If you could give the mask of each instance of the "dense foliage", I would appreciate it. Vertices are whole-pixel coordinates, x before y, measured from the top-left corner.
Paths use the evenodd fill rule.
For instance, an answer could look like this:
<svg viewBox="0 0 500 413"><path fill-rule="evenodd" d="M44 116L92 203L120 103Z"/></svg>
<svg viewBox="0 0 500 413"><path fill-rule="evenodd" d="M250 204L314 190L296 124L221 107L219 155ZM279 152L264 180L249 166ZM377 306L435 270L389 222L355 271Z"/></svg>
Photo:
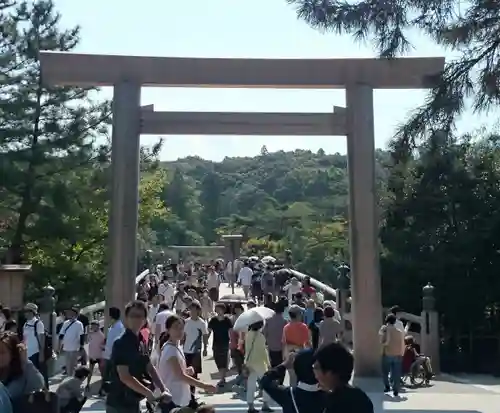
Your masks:
<svg viewBox="0 0 500 413"><path fill-rule="evenodd" d="M91 90L58 87L46 88L41 82L38 55L39 50L71 51L78 44L78 29L64 30L59 29L59 18L51 1L2 1L0 5L0 53L1 59L0 100L0 246L3 251L3 262L12 263L28 262L35 267L28 286L27 297L39 294L40 287L49 282L56 287L60 299L87 302L102 296L102 288L106 267L107 212L110 153L108 130L110 115L110 103L92 100ZM161 219L167 212L157 195L163 190L163 172L158 169L156 158L159 146L152 150L142 149L143 178L141 184L141 234L148 234L144 229L154 216Z"/></svg>

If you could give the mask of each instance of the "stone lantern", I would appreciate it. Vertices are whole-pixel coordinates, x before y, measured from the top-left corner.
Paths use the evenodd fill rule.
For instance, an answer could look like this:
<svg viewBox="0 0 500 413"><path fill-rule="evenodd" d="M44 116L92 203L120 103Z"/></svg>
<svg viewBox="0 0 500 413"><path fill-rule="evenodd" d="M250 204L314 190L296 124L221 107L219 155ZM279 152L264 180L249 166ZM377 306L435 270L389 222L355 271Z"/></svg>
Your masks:
<svg viewBox="0 0 500 413"><path fill-rule="evenodd" d="M344 344L350 345L352 338L352 333L348 327L346 320L346 316L349 312L348 299L349 295L350 283L350 279L349 275L350 271L350 267L344 263L337 267L338 276L337 277L336 303L341 319L340 321L342 334L342 339L341 339Z"/></svg>
<svg viewBox="0 0 500 413"><path fill-rule="evenodd" d="M32 266L30 265L14 264L16 265L9 264L5 265L0 265L0 303L14 311L21 310L24 304L23 299L25 281L25 277L31 272Z"/></svg>
<svg viewBox="0 0 500 413"><path fill-rule="evenodd" d="M338 273L337 280L339 289L344 290L348 290L350 287L350 277L349 275L350 271L350 267L344 263L337 267Z"/></svg>
<svg viewBox="0 0 500 413"><path fill-rule="evenodd" d="M286 268L291 268L292 266L292 251L288 249L286 250L285 251L285 264Z"/></svg>
<svg viewBox="0 0 500 413"><path fill-rule="evenodd" d="M146 264L147 268L151 270L152 262L153 251L149 249L145 252L145 256Z"/></svg>
<svg viewBox="0 0 500 413"><path fill-rule="evenodd" d="M55 289L49 284L42 289L43 295L40 301L40 313L51 313L55 311Z"/></svg>
<svg viewBox="0 0 500 413"><path fill-rule="evenodd" d="M431 311L435 310L435 298L434 293L435 289L430 282L422 288L422 301L423 311Z"/></svg>

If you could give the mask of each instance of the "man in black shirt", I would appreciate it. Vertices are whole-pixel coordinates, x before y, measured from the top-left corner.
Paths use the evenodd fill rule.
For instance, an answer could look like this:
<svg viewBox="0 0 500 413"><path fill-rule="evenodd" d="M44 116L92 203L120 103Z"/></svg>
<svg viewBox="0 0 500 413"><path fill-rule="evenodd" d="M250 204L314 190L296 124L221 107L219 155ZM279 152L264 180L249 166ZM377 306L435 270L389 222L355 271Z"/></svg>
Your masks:
<svg viewBox="0 0 500 413"><path fill-rule="evenodd" d="M326 413L374 413L373 403L364 391L349 384L353 370L353 356L349 350L340 343L336 342L319 348L315 353L313 367L315 376L318 381L321 388L329 392L326 403Z"/></svg>
<svg viewBox="0 0 500 413"><path fill-rule="evenodd" d="M77 320L81 322L83 326L84 333L83 336L84 343L88 343L88 335L90 323L89 319L86 315L81 313L80 310L79 305L74 307L78 309L78 313ZM83 366L87 364L87 355L85 350L84 348L81 352L80 357L80 362Z"/></svg>
<svg viewBox="0 0 500 413"><path fill-rule="evenodd" d="M147 319L147 307L143 301L133 301L125 307L125 325L126 329L122 336L114 342L110 362L111 363L109 392L106 401L106 413L138 413L140 408L140 401L145 398L150 402L156 401L149 379L162 393L161 399L168 400L170 395L166 390L164 385L159 377L155 368L150 362L147 345L140 335L140 331Z"/></svg>
<svg viewBox="0 0 500 413"><path fill-rule="evenodd" d="M209 334L213 333L213 355L215 363L221 376L221 379L217 385L222 388L225 384L225 379L227 374L229 358L229 353L230 331L232 328L232 323L229 317L225 316L226 306L221 303L216 303L215 308L216 316L210 319L208 324Z"/></svg>

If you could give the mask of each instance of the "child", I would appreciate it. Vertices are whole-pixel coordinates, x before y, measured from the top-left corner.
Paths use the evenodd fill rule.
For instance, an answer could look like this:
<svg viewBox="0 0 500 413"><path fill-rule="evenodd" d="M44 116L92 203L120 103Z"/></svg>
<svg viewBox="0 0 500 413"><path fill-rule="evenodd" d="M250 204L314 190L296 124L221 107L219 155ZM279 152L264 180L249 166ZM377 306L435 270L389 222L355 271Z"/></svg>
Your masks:
<svg viewBox="0 0 500 413"><path fill-rule="evenodd" d="M84 395L83 383L90 375L90 368L83 366L76 368L76 369L73 377L67 379L61 383L56 392L59 401L60 413L79 413L87 399Z"/></svg>
<svg viewBox="0 0 500 413"><path fill-rule="evenodd" d="M103 376L102 365L102 357L104 349L105 343L105 337L103 333L99 327L99 322L94 320L90 323L89 340L89 373L87 381L86 389L88 390L90 385L91 380L96 364L97 364L102 377ZM102 394L102 388L99 393Z"/></svg>

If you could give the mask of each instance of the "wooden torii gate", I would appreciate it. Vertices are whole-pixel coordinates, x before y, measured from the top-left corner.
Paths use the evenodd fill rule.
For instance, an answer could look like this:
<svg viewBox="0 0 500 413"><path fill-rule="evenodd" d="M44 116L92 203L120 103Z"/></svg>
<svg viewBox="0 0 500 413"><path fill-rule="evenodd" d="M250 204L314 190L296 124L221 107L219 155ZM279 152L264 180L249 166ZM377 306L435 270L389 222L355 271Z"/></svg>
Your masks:
<svg viewBox="0 0 500 413"><path fill-rule="evenodd" d="M134 296L134 290L137 247L139 165L140 134L229 135L347 136L349 188L350 249L352 282L355 371L358 376L378 375L380 368L380 353L377 345L379 328L382 318L381 285L379 269L378 220L375 179L375 153L373 98L375 89L424 89L432 87L444 68L445 58L357 59L255 59L148 57L83 54L41 51L40 56L42 79L47 86L113 87L112 177L109 234L110 245L109 270L107 278L107 305L121 307ZM176 87L326 89L343 88L346 92L346 108L325 113L197 113L160 112L150 108L141 108L141 88L148 87Z"/></svg>

